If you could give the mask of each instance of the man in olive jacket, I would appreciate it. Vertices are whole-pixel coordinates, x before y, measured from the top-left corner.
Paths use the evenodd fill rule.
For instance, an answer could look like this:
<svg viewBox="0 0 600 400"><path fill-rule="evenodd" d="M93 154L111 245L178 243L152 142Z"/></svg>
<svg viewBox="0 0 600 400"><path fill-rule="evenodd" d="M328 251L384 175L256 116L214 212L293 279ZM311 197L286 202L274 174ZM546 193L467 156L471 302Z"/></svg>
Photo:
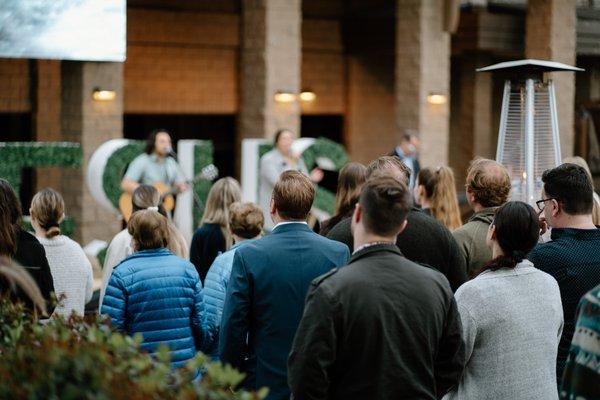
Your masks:
<svg viewBox="0 0 600 400"><path fill-rule="evenodd" d="M472 278L492 259L492 251L487 247L486 239L489 227L493 220L497 208L507 201L512 186L508 172L504 166L493 160L480 158L472 161L467 173L466 184L466 197L474 213L466 224L452 232L460 250L461 255L465 260L468 275Z"/></svg>
<svg viewBox="0 0 600 400"><path fill-rule="evenodd" d="M396 236L406 225L406 218L410 205L410 193L406 185L390 176L381 176L368 181L364 187L352 218L352 228L356 250L345 268L332 271L314 280L310 288L303 317L297 331L288 362L288 381L295 399L436 399L442 396L459 381L465 362L460 319L452 291L447 280L441 273L410 261L403 257L395 243Z"/></svg>

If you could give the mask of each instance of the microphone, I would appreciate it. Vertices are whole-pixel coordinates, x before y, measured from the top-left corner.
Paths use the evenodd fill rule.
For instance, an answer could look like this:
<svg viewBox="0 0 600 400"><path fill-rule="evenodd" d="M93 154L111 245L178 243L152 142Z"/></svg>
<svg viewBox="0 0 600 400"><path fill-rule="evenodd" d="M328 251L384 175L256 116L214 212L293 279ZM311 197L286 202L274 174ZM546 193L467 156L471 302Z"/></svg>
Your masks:
<svg viewBox="0 0 600 400"><path fill-rule="evenodd" d="M177 154L173 149L173 148L169 146L166 150L167 150L167 155L175 159L177 158Z"/></svg>

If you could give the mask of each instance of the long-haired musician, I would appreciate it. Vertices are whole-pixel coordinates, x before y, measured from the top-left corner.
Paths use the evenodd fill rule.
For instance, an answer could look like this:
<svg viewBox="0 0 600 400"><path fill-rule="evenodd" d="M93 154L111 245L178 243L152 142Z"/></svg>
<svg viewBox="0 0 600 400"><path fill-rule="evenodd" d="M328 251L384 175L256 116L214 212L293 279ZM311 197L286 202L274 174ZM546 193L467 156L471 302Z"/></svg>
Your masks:
<svg viewBox="0 0 600 400"><path fill-rule="evenodd" d="M179 192L185 191L188 187L185 177L175 159L169 155L173 153L171 138L169 132L164 129L156 129L150 133L147 139L146 148L144 153L136 157L129 166L122 180L121 185L122 190L131 194L141 184L147 184L152 185L158 182L170 187L174 188Z"/></svg>

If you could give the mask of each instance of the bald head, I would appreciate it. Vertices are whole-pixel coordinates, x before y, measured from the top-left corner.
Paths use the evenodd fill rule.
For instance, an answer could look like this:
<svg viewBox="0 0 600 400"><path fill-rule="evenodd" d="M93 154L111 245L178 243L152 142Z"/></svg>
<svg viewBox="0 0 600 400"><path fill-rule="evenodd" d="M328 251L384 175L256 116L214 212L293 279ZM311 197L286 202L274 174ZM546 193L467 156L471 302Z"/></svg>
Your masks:
<svg viewBox="0 0 600 400"><path fill-rule="evenodd" d="M409 183L411 171L397 156L383 156L374 160L368 165L367 176L367 181L383 175L390 175L406 185Z"/></svg>
<svg viewBox="0 0 600 400"><path fill-rule="evenodd" d="M507 201L511 187L510 177L505 167L499 163L493 160L480 158L472 161L467 172L466 185L467 192L470 196L471 202L479 205L484 208L497 207L503 204Z"/></svg>

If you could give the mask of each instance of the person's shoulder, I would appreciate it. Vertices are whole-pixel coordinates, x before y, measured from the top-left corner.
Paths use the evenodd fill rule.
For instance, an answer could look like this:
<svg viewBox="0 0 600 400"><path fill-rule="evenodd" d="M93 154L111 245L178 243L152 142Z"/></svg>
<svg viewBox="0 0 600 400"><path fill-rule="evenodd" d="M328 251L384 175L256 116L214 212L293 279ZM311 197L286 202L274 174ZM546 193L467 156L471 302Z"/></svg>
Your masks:
<svg viewBox="0 0 600 400"><path fill-rule="evenodd" d="M150 159L151 156L144 152L134 158L132 162L133 163L145 162Z"/></svg>
<svg viewBox="0 0 600 400"><path fill-rule="evenodd" d="M18 236L18 241L24 243L33 243L39 245L41 245L38 239L32 234L20 228Z"/></svg>
<svg viewBox="0 0 600 400"><path fill-rule="evenodd" d="M407 228L412 225L413 229L427 232L437 234L450 235L450 231L440 222L433 217L417 209L413 209L409 211L407 217L408 223Z"/></svg>
<svg viewBox="0 0 600 400"><path fill-rule="evenodd" d="M347 235L349 231L350 233L351 223L351 217L348 217L343 219L336 224L334 226L330 227L329 233L327 234L327 238L334 239L340 236Z"/></svg>
<svg viewBox="0 0 600 400"><path fill-rule="evenodd" d="M559 255L562 253L562 249L560 247L557 242L552 241L547 242L539 243L530 251L528 255L528 259L538 268L546 263L551 261L554 257Z"/></svg>

